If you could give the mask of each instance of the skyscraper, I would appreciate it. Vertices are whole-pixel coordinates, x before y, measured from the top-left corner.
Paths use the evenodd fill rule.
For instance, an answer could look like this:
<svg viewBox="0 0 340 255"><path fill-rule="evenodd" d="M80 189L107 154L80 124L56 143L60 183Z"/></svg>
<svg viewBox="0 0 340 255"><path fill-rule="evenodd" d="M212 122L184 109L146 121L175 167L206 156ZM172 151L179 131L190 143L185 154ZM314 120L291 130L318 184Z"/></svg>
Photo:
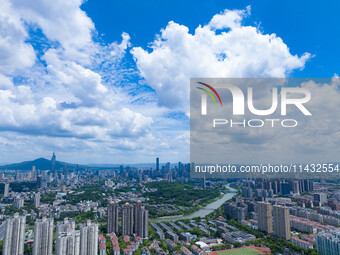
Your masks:
<svg viewBox="0 0 340 255"><path fill-rule="evenodd" d="M168 172L170 171L171 167L171 166L170 162L167 162L165 166L165 171Z"/></svg>
<svg viewBox="0 0 340 255"><path fill-rule="evenodd" d="M257 203L258 217L258 229L268 234L272 233L273 231L272 220L271 205L272 204L263 202L259 202Z"/></svg>
<svg viewBox="0 0 340 255"><path fill-rule="evenodd" d="M330 233L322 232L318 234L317 233L316 240L317 252L321 254L322 255L335 255L340 254L340 231L335 231Z"/></svg>
<svg viewBox="0 0 340 255"><path fill-rule="evenodd" d="M98 251L98 223L92 222L90 221L92 220L88 220L87 223L80 226L80 254L83 255L97 255Z"/></svg>
<svg viewBox="0 0 340 255"><path fill-rule="evenodd" d="M70 228L68 228L66 232L60 232L56 237L56 255L80 255L80 233L79 231L75 231Z"/></svg>
<svg viewBox="0 0 340 255"><path fill-rule="evenodd" d="M299 183L300 185L299 181L296 181L296 180L292 182L293 192L295 194L299 194L300 192L300 187Z"/></svg>
<svg viewBox="0 0 340 255"><path fill-rule="evenodd" d="M51 159L51 170L50 168L51 172L53 172L55 171L56 157L55 152L54 151Z"/></svg>
<svg viewBox="0 0 340 255"><path fill-rule="evenodd" d="M277 206L273 206L274 224L274 234L278 237L282 238L286 240L290 240L291 235L290 230L290 215L289 208L287 207L276 205Z"/></svg>
<svg viewBox="0 0 340 255"><path fill-rule="evenodd" d="M148 237L148 210L146 210L144 205L142 204L140 200L135 204L134 205L134 212L133 210L134 216L134 227L133 225L134 233L136 234L143 239L149 238Z"/></svg>
<svg viewBox="0 0 340 255"><path fill-rule="evenodd" d="M158 174L159 170L159 157L157 157L156 160L156 171Z"/></svg>
<svg viewBox="0 0 340 255"><path fill-rule="evenodd" d="M118 204L117 204L112 201L108 206L107 211L107 233L113 233L118 234Z"/></svg>
<svg viewBox="0 0 340 255"><path fill-rule="evenodd" d="M68 228L69 229L72 231L76 230L75 229L75 221L70 219L66 217L63 221L61 221L57 222L56 229L56 236L57 236L63 232L67 232Z"/></svg>
<svg viewBox="0 0 340 255"><path fill-rule="evenodd" d="M121 234L124 235L131 235L133 232L133 220L134 216L133 211L133 206L128 203L127 203L122 206L122 229Z"/></svg>
<svg viewBox="0 0 340 255"><path fill-rule="evenodd" d="M246 208L244 207L237 207L237 216L236 214L237 219L239 222L246 219Z"/></svg>
<svg viewBox="0 0 340 255"><path fill-rule="evenodd" d="M66 162L63 170L64 178L64 180L67 180L68 178L69 173Z"/></svg>
<svg viewBox="0 0 340 255"><path fill-rule="evenodd" d="M33 255L52 255L53 237L53 233L54 223L53 218L49 219L45 218L44 216L41 220L37 220L35 223L34 228L34 240L33 251Z"/></svg>
<svg viewBox="0 0 340 255"><path fill-rule="evenodd" d="M22 208L24 205L24 198L23 198L19 196L18 195L15 199L15 207L18 209Z"/></svg>
<svg viewBox="0 0 340 255"><path fill-rule="evenodd" d="M25 228L26 218L25 216L21 216L20 217L18 213L15 213L13 217L7 219L6 224L6 226L7 224L5 237L3 245L3 251L2 255L23 255L24 251Z"/></svg>
<svg viewBox="0 0 340 255"><path fill-rule="evenodd" d="M37 193L35 193L34 196L34 204L37 209L40 205L40 198L41 196L39 192Z"/></svg>
<svg viewBox="0 0 340 255"><path fill-rule="evenodd" d="M39 173L39 169L37 172L37 177L36 175L37 181L36 185L37 189L41 188L41 177Z"/></svg>
<svg viewBox="0 0 340 255"><path fill-rule="evenodd" d="M179 176L183 177L181 176L183 176L183 171L184 173L183 169L184 170L183 164L180 162L178 162L178 172Z"/></svg>
<svg viewBox="0 0 340 255"><path fill-rule="evenodd" d="M35 180L36 178L36 171L35 166L32 166L31 177L32 180Z"/></svg>
<svg viewBox="0 0 340 255"><path fill-rule="evenodd" d="M8 197L9 193L9 183L5 183L4 190L4 197Z"/></svg>
<svg viewBox="0 0 340 255"><path fill-rule="evenodd" d="M321 192L313 194L314 200L315 201L316 201L320 202L320 206L322 206L322 205L327 203L328 202L327 193L324 193Z"/></svg>
<svg viewBox="0 0 340 255"><path fill-rule="evenodd" d="M284 196L289 195L290 193L290 184L288 183L281 183L281 195Z"/></svg>

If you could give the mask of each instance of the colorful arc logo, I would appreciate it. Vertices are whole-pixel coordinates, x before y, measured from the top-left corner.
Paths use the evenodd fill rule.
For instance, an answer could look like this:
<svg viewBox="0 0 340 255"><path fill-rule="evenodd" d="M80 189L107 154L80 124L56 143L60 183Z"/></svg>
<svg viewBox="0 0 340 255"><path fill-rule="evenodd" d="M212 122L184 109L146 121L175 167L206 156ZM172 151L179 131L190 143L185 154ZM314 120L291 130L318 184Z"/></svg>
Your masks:
<svg viewBox="0 0 340 255"><path fill-rule="evenodd" d="M219 101L221 106L222 106L222 102L220 97L216 90L211 86L205 83L200 82L196 82L210 89L217 97ZM208 94L213 100L215 104L216 106L217 104L217 103L212 93L208 90L204 88L198 87L197 88L201 90L202 90Z"/></svg>

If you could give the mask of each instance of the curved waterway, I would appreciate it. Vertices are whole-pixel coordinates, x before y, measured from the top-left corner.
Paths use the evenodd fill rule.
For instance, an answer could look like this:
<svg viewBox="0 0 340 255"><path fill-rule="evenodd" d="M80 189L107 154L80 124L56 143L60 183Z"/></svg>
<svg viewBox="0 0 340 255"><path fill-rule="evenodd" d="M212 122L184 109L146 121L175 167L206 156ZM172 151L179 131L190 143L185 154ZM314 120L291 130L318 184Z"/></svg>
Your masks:
<svg viewBox="0 0 340 255"><path fill-rule="evenodd" d="M237 194L237 190L233 189L235 188L230 187L230 184L227 184L226 187L229 191L222 196L224 197L222 197L202 208L197 211L185 216L169 216L158 218L151 220L152 222L171 221L175 221L185 219L191 219L197 217L204 217L210 213L214 210L218 208L225 202L229 200L234 196Z"/></svg>

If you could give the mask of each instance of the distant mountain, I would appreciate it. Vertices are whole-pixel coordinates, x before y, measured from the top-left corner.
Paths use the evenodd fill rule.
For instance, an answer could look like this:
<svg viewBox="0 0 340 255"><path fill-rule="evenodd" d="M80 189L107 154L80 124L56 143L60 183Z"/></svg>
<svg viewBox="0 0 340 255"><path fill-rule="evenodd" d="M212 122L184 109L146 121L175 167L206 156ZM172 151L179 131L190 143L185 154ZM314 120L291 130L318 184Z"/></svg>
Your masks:
<svg viewBox="0 0 340 255"><path fill-rule="evenodd" d="M51 161L47 159L43 158L39 158L32 161L25 161L20 163L16 163L4 165L0 166L0 169L17 170L31 170L33 165L34 166L35 166L37 170L49 170L51 166ZM58 170L62 168L66 165L69 168L75 168L77 164L73 164L57 161L56 160L55 169Z"/></svg>

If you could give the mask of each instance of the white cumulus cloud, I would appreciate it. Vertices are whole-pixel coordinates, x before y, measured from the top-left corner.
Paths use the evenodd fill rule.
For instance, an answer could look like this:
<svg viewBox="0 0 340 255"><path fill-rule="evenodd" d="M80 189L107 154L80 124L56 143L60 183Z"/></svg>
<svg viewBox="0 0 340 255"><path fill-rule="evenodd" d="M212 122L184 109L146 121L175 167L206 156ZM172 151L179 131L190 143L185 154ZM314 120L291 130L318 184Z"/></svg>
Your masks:
<svg viewBox="0 0 340 255"><path fill-rule="evenodd" d="M137 109L132 110L130 102L135 99L123 90L115 86L116 79L110 76L119 77L119 65L130 43L128 34L122 33L122 41L105 44L96 42L94 38L96 32L94 23L81 8L82 0L62 0L50 1L34 0L30 1L12 0L0 0L0 116L0 131L5 134L3 138L4 144L10 144L6 138L8 131L27 136L26 142L35 141L32 137L46 137L58 139L58 143L84 145L83 140L96 141L100 143L109 143L119 147L122 139L128 139L130 144L136 143L136 139L140 137L148 137L153 120L151 116L146 116Z"/></svg>
<svg viewBox="0 0 340 255"><path fill-rule="evenodd" d="M194 77L209 77L213 78L224 77L284 77L294 70L303 68L306 61L310 58L310 54L306 53L301 56L292 55L288 47L281 38L274 34L263 34L254 26L243 26L241 22L245 16L250 15L250 6L245 10L226 10L222 13L214 16L206 26L198 26L193 34L189 33L188 27L170 21L151 44L150 49L144 49L140 47L134 47L131 51L136 61L138 69L149 85L157 91L159 105L171 108L179 108L188 111L189 87L189 78Z"/></svg>

